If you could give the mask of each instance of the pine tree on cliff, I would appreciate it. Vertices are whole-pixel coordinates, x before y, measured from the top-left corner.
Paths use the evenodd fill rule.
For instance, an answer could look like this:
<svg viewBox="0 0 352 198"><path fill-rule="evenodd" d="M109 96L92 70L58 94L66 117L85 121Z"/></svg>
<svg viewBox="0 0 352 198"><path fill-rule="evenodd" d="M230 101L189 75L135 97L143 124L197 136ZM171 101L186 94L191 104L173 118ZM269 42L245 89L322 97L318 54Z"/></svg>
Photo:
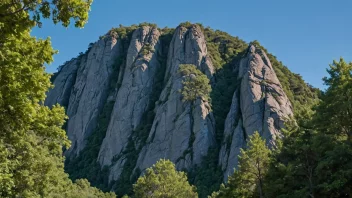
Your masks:
<svg viewBox="0 0 352 198"><path fill-rule="evenodd" d="M249 139L246 150L241 149L241 154L239 157L239 163L238 168L233 175L229 176L228 183L226 186L222 185L219 192L213 194L212 197L220 198L241 197L258 197L263 198L264 196L263 188L264 184L264 178L266 174L269 167L270 162L270 158L269 156L271 152L266 145L264 140L261 137L258 132L255 132Z"/></svg>
<svg viewBox="0 0 352 198"><path fill-rule="evenodd" d="M185 173L176 171L175 166L171 161L167 160L160 160L152 167L147 169L145 175L139 178L136 184L134 184L134 196L140 198L194 198L198 197L195 187L189 184Z"/></svg>

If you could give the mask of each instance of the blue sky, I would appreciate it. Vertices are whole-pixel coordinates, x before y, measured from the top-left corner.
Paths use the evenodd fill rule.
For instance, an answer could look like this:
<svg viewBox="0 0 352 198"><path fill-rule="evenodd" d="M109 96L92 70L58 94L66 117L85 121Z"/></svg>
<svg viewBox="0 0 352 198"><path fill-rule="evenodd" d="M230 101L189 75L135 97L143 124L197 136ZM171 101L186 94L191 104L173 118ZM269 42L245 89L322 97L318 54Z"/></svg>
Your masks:
<svg viewBox="0 0 352 198"><path fill-rule="evenodd" d="M129 25L144 22L156 23L160 27L176 27L179 23L187 21L198 23L227 32L248 42L253 40L257 40L287 66L291 71L301 74L306 81L316 87L323 88L322 77L326 75L326 69L333 59L343 58L348 61L352 61L352 11L352 1L348 0L257 0L246 1L232 0L178 0L174 1L170 0L95 0L92 7L88 24L82 29L71 27L65 28L60 25L54 25L49 21L44 21L42 28L36 28L32 31L32 35L41 38L51 37L53 47L60 51L54 58L54 62L46 68L48 72L54 72L59 65L85 51L89 43L95 41L112 27L116 27L120 24Z"/></svg>

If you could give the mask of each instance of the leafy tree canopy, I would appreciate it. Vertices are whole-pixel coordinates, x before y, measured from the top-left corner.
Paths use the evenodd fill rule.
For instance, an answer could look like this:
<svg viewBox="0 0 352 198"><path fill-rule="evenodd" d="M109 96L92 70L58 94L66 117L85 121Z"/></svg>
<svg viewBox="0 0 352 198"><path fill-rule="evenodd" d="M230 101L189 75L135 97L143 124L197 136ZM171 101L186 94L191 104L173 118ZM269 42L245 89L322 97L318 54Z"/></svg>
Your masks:
<svg viewBox="0 0 352 198"><path fill-rule="evenodd" d="M78 27L82 27L87 20L90 1L70 0L66 1L56 0L51 2L47 1L25 0L5 0L0 2L0 126L0 197L75 197L79 194L83 195L83 191L90 195L80 197L114 197L114 194L105 194L94 188L90 188L88 181L80 180L74 185L63 170L63 163L62 148L71 145L62 127L66 118L65 109L55 104L51 109L43 105L45 94L51 86L50 75L45 72L44 64L52 61L52 55L57 52L52 49L50 40L36 39L30 36L30 30L35 24L40 22L40 16L47 18L52 16L54 23L62 22L64 26L69 26L70 18L74 18Z"/></svg>
<svg viewBox="0 0 352 198"><path fill-rule="evenodd" d="M176 171L175 166L171 161L167 160L160 160L152 167L147 169L145 175L139 178L133 188L134 189L135 197L142 198L197 198L196 188L188 183L186 174L184 172L180 172Z"/></svg>
<svg viewBox="0 0 352 198"><path fill-rule="evenodd" d="M0 3L0 44L3 44L8 38L9 35L13 34L17 36L23 32L37 25L41 28L41 18L51 18L55 24L61 22L63 26L67 27L70 23L72 18L74 19L76 27L83 27L87 23L88 17L88 12L90 9L91 4L93 0L2 0Z"/></svg>

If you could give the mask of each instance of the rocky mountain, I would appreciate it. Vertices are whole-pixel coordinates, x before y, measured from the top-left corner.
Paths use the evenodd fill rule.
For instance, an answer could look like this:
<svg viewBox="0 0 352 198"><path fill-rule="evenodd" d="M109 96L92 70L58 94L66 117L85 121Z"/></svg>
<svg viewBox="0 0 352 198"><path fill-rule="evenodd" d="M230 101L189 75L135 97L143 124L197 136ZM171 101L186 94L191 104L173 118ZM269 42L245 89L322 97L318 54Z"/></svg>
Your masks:
<svg viewBox="0 0 352 198"><path fill-rule="evenodd" d="M69 138L72 142L71 148L65 151L67 172L74 178L86 177L95 185L107 190L112 189L122 195L126 193L135 179L158 160L162 158L169 159L174 162L179 170L193 171L211 169L205 163L210 159L221 179L217 182L226 181L228 176L237 165L239 152L246 144L247 137L258 131L270 147L275 147L275 140L282 137L281 131L286 120L294 118L294 110L298 111L301 103L312 103L315 99L314 89L308 85L297 75L291 72L256 42L248 44L236 37L195 24L184 23L174 29L166 28L161 29L152 24L144 24L112 29L96 42L91 44L86 52L64 64L52 78L54 88L49 91L45 104L51 106L57 103L65 107L69 118L65 127ZM185 101L181 92L186 77L179 70L181 64L192 64L209 79L212 89L209 101L199 97L193 101ZM201 185L196 176L189 179L197 185ZM308 96L303 102L300 96Z"/></svg>

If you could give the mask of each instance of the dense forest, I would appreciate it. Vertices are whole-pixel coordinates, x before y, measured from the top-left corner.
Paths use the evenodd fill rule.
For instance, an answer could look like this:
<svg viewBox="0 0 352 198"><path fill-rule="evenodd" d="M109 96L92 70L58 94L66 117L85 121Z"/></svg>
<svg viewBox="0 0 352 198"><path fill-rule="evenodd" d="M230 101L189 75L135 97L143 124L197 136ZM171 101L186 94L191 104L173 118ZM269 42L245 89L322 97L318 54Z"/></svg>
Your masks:
<svg viewBox="0 0 352 198"><path fill-rule="evenodd" d="M64 66L58 68L59 72L51 74L45 72L45 65L53 62L53 55L58 52L52 48L50 39L38 39L30 35L31 28L42 25L41 18L51 18L55 24L60 23L66 28L73 22L76 27L83 27L87 22L92 0L49 1L27 0L2 0L0 4L0 186L0 197L70 197L74 198L87 197L171 197L207 197L211 198L252 197L352 197L352 63L347 63L342 59L333 62L327 69L328 75L322 79L327 90L320 90L304 82L301 76L293 73L257 41L248 43L219 30L214 30L201 24L181 23L178 28L159 28L154 24L144 23L127 27L121 25L117 28L113 28L99 39L103 41L106 37L119 39L119 56L114 60L104 105L97 119L97 124L87 139L86 144L76 157L68 157L63 153L69 151L71 143L66 133L68 103L58 104L50 107L44 104L48 92ZM294 115L285 121L285 125L280 132L281 136L275 140L275 144L269 144L259 131L245 137L246 143L240 150L237 166L224 181L224 170L219 164L219 153L223 150L230 150L232 137L225 134L225 124L242 79L237 77L241 71L240 66L251 50L251 46L255 46L255 53L266 56L275 72L278 79L293 108ZM121 155L115 155L112 160L116 162L124 158L120 177L111 178L111 165L102 166L99 162L100 149L108 129L115 101L108 101L109 97L115 95L122 85L121 72L126 66L126 56L134 31L147 27L159 32L160 47L149 42L141 48L140 57L147 57L157 49L158 57L157 64L162 69L156 70L147 107L137 128L128 138L127 144ZM191 133L189 146L176 161L160 158L155 164L144 170L138 169L139 155L154 138L148 132L156 127L153 121L157 117L155 109L168 102L160 100L165 92L173 88L165 82L167 78L179 80L177 76L181 76L179 93L182 97L182 103L190 106L190 115L196 114L198 102L214 114L215 132L214 143L207 147L206 155L201 156L200 163L188 168L178 168L179 163L189 156L192 161L196 150L193 143L196 137ZM188 31L192 28L203 32L210 60L203 60L207 64L211 61L214 70L209 72L192 64L181 64L173 77L167 70L169 48L175 32L183 28ZM94 44L89 44L87 51L70 61L65 66L74 61L76 65L80 65L88 55ZM268 85L276 83L264 80L259 83L270 91ZM279 97L281 93L272 93L273 98ZM196 121L191 117L191 123Z"/></svg>

